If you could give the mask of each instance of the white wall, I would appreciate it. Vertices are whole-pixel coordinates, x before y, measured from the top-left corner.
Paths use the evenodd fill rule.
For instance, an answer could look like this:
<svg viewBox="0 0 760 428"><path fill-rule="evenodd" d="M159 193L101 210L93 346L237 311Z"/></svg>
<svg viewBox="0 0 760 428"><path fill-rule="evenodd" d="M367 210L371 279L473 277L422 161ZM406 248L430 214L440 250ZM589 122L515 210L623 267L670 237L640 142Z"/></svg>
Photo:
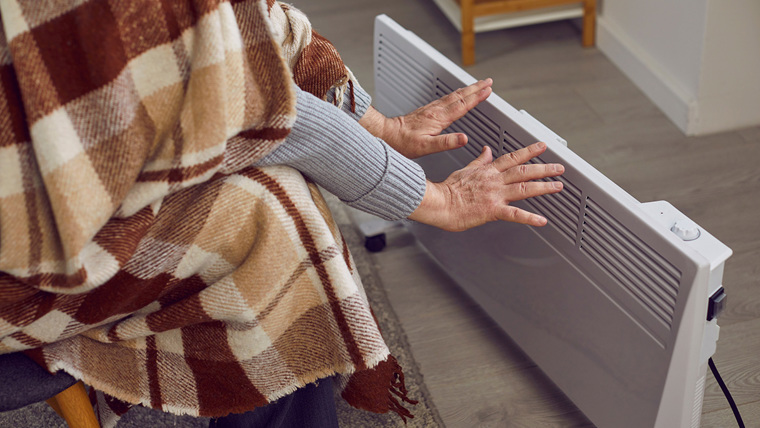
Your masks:
<svg viewBox="0 0 760 428"><path fill-rule="evenodd" d="M597 43L600 49L653 100L656 105L686 134L696 135L722 131L760 124L760 0L602 0L598 22Z"/></svg>
<svg viewBox="0 0 760 428"><path fill-rule="evenodd" d="M708 7L706 35L698 101L699 108L696 119L696 128L700 134L751 125L760 125L760 0L709 0Z"/></svg>

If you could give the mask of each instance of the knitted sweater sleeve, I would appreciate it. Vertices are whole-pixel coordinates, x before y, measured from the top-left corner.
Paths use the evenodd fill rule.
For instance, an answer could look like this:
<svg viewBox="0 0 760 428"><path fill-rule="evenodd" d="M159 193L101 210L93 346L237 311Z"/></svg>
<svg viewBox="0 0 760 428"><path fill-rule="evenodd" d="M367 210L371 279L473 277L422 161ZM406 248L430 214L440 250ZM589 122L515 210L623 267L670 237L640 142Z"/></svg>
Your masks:
<svg viewBox="0 0 760 428"><path fill-rule="evenodd" d="M426 185L424 173L420 166L397 152L380 139L373 136L348 115L335 106L297 88L297 118L289 136L278 148L257 163L258 166L277 165L287 165L296 169L350 206L388 220L405 219L418 207L424 195ZM367 111L369 96L358 95L356 99L358 103L356 112Z"/></svg>

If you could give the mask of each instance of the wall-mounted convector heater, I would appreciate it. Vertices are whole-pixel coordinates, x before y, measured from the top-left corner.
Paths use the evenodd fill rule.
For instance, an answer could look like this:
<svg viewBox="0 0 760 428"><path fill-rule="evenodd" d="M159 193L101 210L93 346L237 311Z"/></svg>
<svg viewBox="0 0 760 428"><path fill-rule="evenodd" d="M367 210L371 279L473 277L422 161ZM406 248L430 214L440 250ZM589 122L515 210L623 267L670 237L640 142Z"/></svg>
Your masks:
<svg viewBox="0 0 760 428"><path fill-rule="evenodd" d="M596 426L603 427L699 427L708 358L714 353L719 329L714 314L723 304L722 275L725 261L732 251L665 201L641 203L567 148L564 140L524 111L518 111L495 94L449 128L469 135L468 145L455 151L424 157L420 162L431 180L441 180L474 159L487 144L497 156L539 141L547 142L548 150L534 162L556 162L565 165L562 193L530 199L517 205L546 216L550 223L541 229L507 223L492 223L461 233L450 233L420 224L410 224L411 231L443 268L515 341ZM399 116L476 80L415 35L382 14L375 21L375 106L387 116Z"/></svg>

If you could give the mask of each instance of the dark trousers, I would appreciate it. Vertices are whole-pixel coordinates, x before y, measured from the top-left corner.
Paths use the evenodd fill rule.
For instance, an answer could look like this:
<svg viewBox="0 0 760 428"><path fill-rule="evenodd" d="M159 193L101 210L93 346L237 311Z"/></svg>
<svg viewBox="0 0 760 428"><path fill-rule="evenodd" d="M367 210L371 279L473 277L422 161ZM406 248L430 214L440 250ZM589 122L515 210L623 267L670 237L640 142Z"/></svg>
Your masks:
<svg viewBox="0 0 760 428"><path fill-rule="evenodd" d="M335 403L333 393L333 382L331 378L321 379L317 384L310 384L287 396L265 406L243 414L232 414L222 418L212 419L209 424L209 428L337 428L338 424Z"/></svg>

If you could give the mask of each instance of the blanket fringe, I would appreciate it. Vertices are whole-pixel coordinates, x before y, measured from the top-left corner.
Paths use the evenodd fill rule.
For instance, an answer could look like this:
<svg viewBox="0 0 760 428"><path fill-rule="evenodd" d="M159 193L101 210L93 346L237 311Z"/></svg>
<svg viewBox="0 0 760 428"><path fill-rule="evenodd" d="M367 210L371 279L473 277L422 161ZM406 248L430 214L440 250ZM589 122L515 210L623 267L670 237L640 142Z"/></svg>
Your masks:
<svg viewBox="0 0 760 428"><path fill-rule="evenodd" d="M134 405L123 401L90 387L89 398L98 419L99 423L102 428L114 428L118 423L122 416L128 412Z"/></svg>
<svg viewBox="0 0 760 428"><path fill-rule="evenodd" d="M345 96L347 91L350 99L352 113L356 113L356 108L354 90L354 86L356 78L348 67L345 67L346 75L335 84L335 88L333 102L338 108L342 108L345 101Z"/></svg>
<svg viewBox="0 0 760 428"><path fill-rule="evenodd" d="M351 376L341 395L348 403L357 408L376 413L385 413L392 411L399 415L406 425L408 418L414 418L413 414L405 407L404 403L415 405L419 402L409 398L402 369L395 357L389 355L387 359L380 362L375 368L358 371Z"/></svg>

